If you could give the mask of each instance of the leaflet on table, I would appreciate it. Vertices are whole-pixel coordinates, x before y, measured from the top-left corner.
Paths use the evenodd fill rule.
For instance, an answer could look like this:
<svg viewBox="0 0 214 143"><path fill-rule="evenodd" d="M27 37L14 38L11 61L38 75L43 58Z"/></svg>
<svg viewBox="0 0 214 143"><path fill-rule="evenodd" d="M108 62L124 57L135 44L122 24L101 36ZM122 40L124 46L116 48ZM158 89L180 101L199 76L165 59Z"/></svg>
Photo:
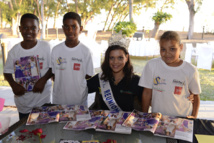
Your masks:
<svg viewBox="0 0 214 143"><path fill-rule="evenodd" d="M74 121L78 121L91 119L91 117L88 108L84 106L80 105L57 105L55 106L46 106L33 108L28 118L26 125L43 124L54 122L61 122Z"/></svg>
<svg viewBox="0 0 214 143"><path fill-rule="evenodd" d="M99 122L99 123L96 128L96 131L109 132L120 133L127 134L131 134L132 129L129 127L122 126L122 123L126 120L130 113L131 112L122 112L124 111L117 112L111 111L108 115L108 116L103 117Z"/></svg>
<svg viewBox="0 0 214 143"><path fill-rule="evenodd" d="M193 126L194 122L191 120L180 118L172 117L165 115L164 114L158 124L157 128L154 134L154 135L166 137L178 139L187 141L192 142L193 136Z"/></svg>
<svg viewBox="0 0 214 143"><path fill-rule="evenodd" d="M166 137L183 140L187 141L192 142L193 136L193 121L191 120L163 115L160 113L145 113L135 110L134 110L123 123L122 125L128 127L130 127L135 130L140 131L149 131L153 133L158 136Z"/></svg>
<svg viewBox="0 0 214 143"><path fill-rule="evenodd" d="M62 139L58 142L61 143L101 143L97 140L90 140L86 141L72 140L62 140Z"/></svg>
<svg viewBox="0 0 214 143"><path fill-rule="evenodd" d="M27 57L22 57L19 59L14 59L14 68L15 78L16 82L23 86L26 90L26 92L32 91L35 84L41 76L40 71L40 66L38 57L32 56L25 56Z"/></svg>
<svg viewBox="0 0 214 143"><path fill-rule="evenodd" d="M156 128L157 128L158 123L162 115L161 113L145 113L135 110L134 110L123 123L122 125L128 127L130 127L135 130L140 131L149 131L153 133L154 133Z"/></svg>
<svg viewBox="0 0 214 143"><path fill-rule="evenodd" d="M73 121L67 122L67 123L64 127L63 129L72 130L82 130L91 129L95 129L99 122L103 117L108 115L110 111L104 110L90 110L91 119L90 120L78 121Z"/></svg>

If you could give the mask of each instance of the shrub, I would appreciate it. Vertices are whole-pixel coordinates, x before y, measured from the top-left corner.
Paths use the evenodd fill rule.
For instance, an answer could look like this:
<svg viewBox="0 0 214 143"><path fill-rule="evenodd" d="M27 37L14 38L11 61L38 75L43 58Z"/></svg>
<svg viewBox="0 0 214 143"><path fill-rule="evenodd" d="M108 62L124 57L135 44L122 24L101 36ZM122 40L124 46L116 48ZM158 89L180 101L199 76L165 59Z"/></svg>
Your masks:
<svg viewBox="0 0 214 143"><path fill-rule="evenodd" d="M126 35L128 37L134 36L132 35L137 31L137 27L135 23L131 22L127 22L123 21L124 22L118 22L114 28L114 30L116 33L120 33L118 32L122 31L122 34Z"/></svg>

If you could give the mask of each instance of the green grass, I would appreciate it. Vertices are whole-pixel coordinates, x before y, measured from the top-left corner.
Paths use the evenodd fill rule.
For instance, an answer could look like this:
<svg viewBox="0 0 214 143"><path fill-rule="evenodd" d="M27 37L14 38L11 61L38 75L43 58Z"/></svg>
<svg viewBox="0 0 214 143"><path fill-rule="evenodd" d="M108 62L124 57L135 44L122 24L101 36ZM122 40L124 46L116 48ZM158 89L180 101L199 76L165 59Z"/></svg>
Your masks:
<svg viewBox="0 0 214 143"><path fill-rule="evenodd" d="M200 95L201 100L205 100L214 101L214 68L212 68L212 70L211 71L199 69L200 79L201 86L202 92ZM154 57L137 57L131 56L131 61L134 67L134 72L137 74L141 75L142 72L144 67L148 61L149 60L153 58ZM0 86L9 86L8 82L4 80L3 73L3 69L2 60L0 57ZM191 62L195 65L196 65L195 60L194 60ZM95 71L98 72L101 70L99 69ZM214 67L214 63L213 62L213 66L211 67Z"/></svg>

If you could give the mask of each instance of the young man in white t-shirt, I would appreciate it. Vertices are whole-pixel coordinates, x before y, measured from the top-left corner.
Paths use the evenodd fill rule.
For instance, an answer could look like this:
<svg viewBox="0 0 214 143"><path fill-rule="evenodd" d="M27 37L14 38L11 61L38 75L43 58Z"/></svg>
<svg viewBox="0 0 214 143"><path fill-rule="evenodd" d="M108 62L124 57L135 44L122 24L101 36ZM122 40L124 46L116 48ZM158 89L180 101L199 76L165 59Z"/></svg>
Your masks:
<svg viewBox="0 0 214 143"><path fill-rule="evenodd" d="M50 103L51 87L52 85L50 80L48 80L49 78L52 74L50 67L50 61L51 51L50 47L48 43L44 41L39 41L36 39L39 32L39 21L37 17L33 14L27 13L28 14L24 14L21 18L20 26L19 28L23 38L22 42L17 44L9 51L7 60L4 69L4 76L5 78L9 83L12 89L15 96L15 103L18 109L20 119L26 117L24 116L28 116L31 111L33 107L38 107L43 105L46 103ZM15 82L13 78L12 74L14 74L14 60L15 60L29 56L38 57L39 60L41 77L35 84L33 88L33 92L26 92L26 89L23 84ZM24 75L24 71L23 71L20 66L19 72L21 72L21 75ZM29 76L31 75L30 73Z"/></svg>
<svg viewBox="0 0 214 143"><path fill-rule="evenodd" d="M191 118L196 118L198 113L200 102L199 94L201 93L199 74L196 67L184 61L179 58L180 53L184 46L180 43L180 39L177 33L172 31L167 31L161 36L160 41L160 52L161 58L154 59L150 60L144 68L141 78L138 85L144 87L144 90L142 96L143 101L142 106L143 112L148 112L149 105L152 104L152 112L159 112L164 115L177 116L181 116ZM193 105L188 98L192 93L194 97Z"/></svg>
<svg viewBox="0 0 214 143"><path fill-rule="evenodd" d="M94 73L94 69L93 66L91 53L89 49L83 44L79 41L78 37L81 32L83 28L81 25L81 18L77 13L73 12L69 12L64 15L63 20L63 25L62 27L66 38L65 42L61 43L53 48L51 56L52 71L54 75L53 104L87 105L87 98L88 92L86 83L86 79L91 77Z"/></svg>

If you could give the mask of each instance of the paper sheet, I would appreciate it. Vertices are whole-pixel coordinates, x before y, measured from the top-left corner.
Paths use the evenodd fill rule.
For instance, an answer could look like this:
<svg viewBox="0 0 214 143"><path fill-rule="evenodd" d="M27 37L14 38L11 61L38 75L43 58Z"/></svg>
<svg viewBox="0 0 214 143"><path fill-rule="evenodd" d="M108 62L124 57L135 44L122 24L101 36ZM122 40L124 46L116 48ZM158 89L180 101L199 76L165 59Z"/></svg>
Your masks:
<svg viewBox="0 0 214 143"><path fill-rule="evenodd" d="M214 135L201 135L197 134L195 135L199 143L213 143L214 139Z"/></svg>
<svg viewBox="0 0 214 143"><path fill-rule="evenodd" d="M2 111L4 106L5 99L4 98L0 98L0 111Z"/></svg>

